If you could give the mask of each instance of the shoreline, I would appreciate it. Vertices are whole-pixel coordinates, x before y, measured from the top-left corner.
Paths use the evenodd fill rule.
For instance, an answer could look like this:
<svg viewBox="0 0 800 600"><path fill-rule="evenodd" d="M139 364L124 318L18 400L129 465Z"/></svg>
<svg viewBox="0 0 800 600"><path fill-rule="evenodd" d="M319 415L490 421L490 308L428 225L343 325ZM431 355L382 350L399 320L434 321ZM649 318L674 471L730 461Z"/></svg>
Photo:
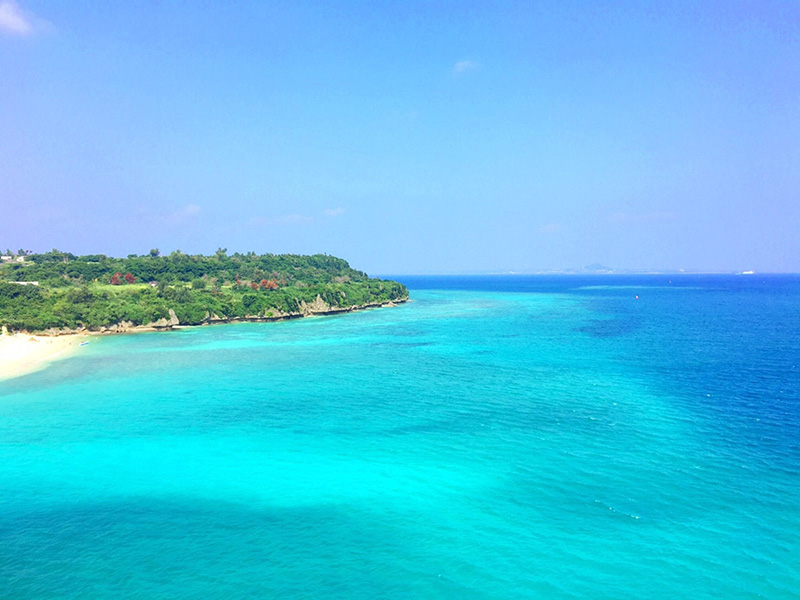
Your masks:
<svg viewBox="0 0 800 600"><path fill-rule="evenodd" d="M410 302L410 298L381 302L369 303L362 305L356 305L348 307L332 307L324 303L303 304L301 311L289 313L278 311L272 316L247 315L243 317L219 317L213 314L207 316L203 322L198 324L181 324L171 309L171 320L163 319L159 322L139 325L124 321L110 326L103 326L98 329L79 328L75 329L62 328L28 333L19 330L16 334L51 338L79 335L86 336L97 336L130 333L159 332L221 324L225 324L249 322L273 322L291 320L316 316L326 316L372 309L392 307Z"/></svg>
<svg viewBox="0 0 800 600"><path fill-rule="evenodd" d="M78 348L87 335L81 334L75 334L56 337L18 333L12 334L0 335L0 382L36 372L45 368L52 362L71 356Z"/></svg>
<svg viewBox="0 0 800 600"><path fill-rule="evenodd" d="M221 318L211 314L204 323L193 325L181 325L177 319L161 324L134 325L124 322L97 330L81 329L65 329L51 330L34 334L24 332L6 333L0 334L0 382L39 371L47 367L51 362L71 356L87 338L95 336L171 331L212 325L251 322L268 322L283 321L316 316L332 315L376 308L391 307L411 301L407 298L380 303L372 303L342 308L321 304L303 305L303 312L289 313L282 313L269 317L250 316L227 318Z"/></svg>

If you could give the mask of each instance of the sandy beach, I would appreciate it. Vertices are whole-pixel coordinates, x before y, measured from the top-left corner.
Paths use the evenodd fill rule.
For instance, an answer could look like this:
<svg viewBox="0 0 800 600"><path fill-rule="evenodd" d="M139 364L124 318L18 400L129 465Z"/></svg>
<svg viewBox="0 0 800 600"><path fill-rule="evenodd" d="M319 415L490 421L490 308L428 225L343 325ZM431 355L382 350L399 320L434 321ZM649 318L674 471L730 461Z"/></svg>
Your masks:
<svg viewBox="0 0 800 600"><path fill-rule="evenodd" d="M67 357L79 347L80 343L87 338L83 335L69 335L54 337L14 334L16 335L0 335L0 380L16 377L34 372L43 368L52 361Z"/></svg>

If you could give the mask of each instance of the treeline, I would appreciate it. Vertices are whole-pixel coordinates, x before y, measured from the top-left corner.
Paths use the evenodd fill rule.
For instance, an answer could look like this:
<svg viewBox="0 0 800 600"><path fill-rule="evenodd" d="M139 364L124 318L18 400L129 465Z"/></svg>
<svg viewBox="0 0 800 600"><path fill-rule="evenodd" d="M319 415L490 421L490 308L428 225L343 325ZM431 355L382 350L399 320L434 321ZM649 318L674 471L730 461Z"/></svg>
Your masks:
<svg viewBox="0 0 800 600"><path fill-rule="evenodd" d="M5 265L4 279L21 281L37 281L54 287L71 285L77 281L86 283L96 281L109 283L115 273L131 274L138 282L188 282L197 278L214 278L227 283L236 279L259 281L263 279L280 278L290 285L296 282L311 284L327 283L336 277L355 282L368 280L367 275L350 267L347 261L336 257L320 254L309 256L287 254L283 255L249 253L228 255L226 249L221 248L213 255L209 256L184 254L178 250L162 257L156 248L146 255L130 255L126 258L109 257L101 254L80 256L56 250L47 253L27 255L22 263L13 262Z"/></svg>
<svg viewBox="0 0 800 600"><path fill-rule="evenodd" d="M52 329L97 329L125 322L135 325L145 325L169 318L171 309L182 324L200 324L216 318L225 319L252 317L268 318L300 313L304 303L309 305L318 298L334 309L404 300L409 296L406 287L397 282L378 280L351 268L345 260L330 256L236 254L228 256L223 248L212 256L188 255L178 252L162 257L156 249L143 256L132 255L124 259L96 255L80 256L58 251L27 256L23 263L0 264L0 323L10 329L32 332ZM22 285L18 282L35 282L39 285Z"/></svg>

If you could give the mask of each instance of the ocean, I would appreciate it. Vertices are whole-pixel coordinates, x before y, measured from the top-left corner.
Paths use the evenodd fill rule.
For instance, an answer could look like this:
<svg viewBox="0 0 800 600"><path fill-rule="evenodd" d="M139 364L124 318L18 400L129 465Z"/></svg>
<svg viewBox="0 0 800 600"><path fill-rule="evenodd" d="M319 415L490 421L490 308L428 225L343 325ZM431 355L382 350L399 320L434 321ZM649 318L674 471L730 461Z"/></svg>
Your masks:
<svg viewBox="0 0 800 600"><path fill-rule="evenodd" d="M396 277L409 287L413 301L397 307L274 323L247 323L93 339L73 356L34 374L0 383L0 598L608 598L779 599L800 597L800 276L607 276Z"/></svg>

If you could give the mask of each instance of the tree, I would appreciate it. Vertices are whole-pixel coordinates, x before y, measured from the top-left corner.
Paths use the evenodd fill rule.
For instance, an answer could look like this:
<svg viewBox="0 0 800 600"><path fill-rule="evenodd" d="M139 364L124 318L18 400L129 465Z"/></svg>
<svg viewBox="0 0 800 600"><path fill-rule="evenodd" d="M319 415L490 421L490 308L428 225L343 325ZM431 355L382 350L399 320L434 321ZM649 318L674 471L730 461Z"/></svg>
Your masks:
<svg viewBox="0 0 800 600"><path fill-rule="evenodd" d="M161 256L157 249L143 255L119 258L96 254L79 256L57 250L34 255L28 264L0 263L0 280L39 280L40 286L5 284L0 281L0 322L13 330L41 331L50 327L75 327L81 325L92 328L114 324L124 320L145 323L167 316L170 307L177 312L181 321L189 323L202 322L207 312L222 316L239 317L278 311L297 312L301 301L310 302L318 295L330 305L344 307L408 297L408 292L402 284L371 279L364 273L350 268L346 261L321 254L314 256L234 253L228 257L220 247L218 255L207 256L183 254L177 251L168 256ZM114 293L107 289L109 282L116 286L141 282L152 282L135 293Z"/></svg>
<svg viewBox="0 0 800 600"><path fill-rule="evenodd" d="M242 304L246 310L250 310L256 303L258 299L257 295L249 294L244 294L242 297Z"/></svg>
<svg viewBox="0 0 800 600"><path fill-rule="evenodd" d="M154 249L150 249L149 254L152 257L158 257L160 254L160 250L157 248L152 248Z"/></svg>

